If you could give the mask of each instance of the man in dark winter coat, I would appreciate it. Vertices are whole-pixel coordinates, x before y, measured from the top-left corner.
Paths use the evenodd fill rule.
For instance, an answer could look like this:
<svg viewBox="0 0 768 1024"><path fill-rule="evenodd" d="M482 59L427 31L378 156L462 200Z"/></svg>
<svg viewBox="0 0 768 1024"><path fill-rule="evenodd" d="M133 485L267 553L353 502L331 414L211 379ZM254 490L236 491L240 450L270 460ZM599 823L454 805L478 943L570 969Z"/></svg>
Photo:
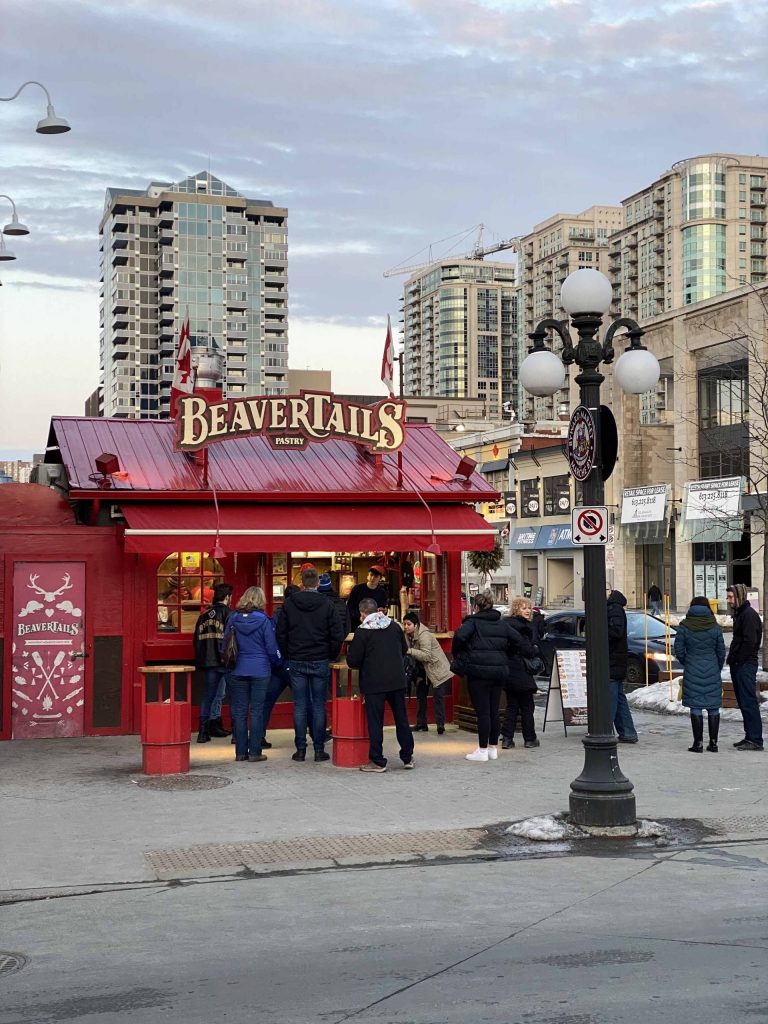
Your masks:
<svg viewBox="0 0 768 1024"><path fill-rule="evenodd" d="M378 609L386 611L388 604L388 592L382 583L383 573L377 566L372 566L368 571L366 582L358 584L353 588L347 600L351 628L355 629L361 624L360 603L363 599L375 599Z"/></svg>
<svg viewBox="0 0 768 1024"><path fill-rule="evenodd" d="M364 697L369 736L369 762L361 767L361 771L380 773L386 771L387 759L383 754L383 729L385 705L389 704L393 714L403 767L411 770L414 766L413 755L414 745L413 736L408 720L405 702L406 680L403 660L408 648L404 633L398 624L378 608L376 598L364 598L358 607L363 620L355 632L354 637L347 651L346 659L349 666L360 670L360 690Z"/></svg>
<svg viewBox="0 0 768 1024"><path fill-rule="evenodd" d="M200 707L200 719L197 743L209 742L212 737L225 737L232 734L222 726L221 708L229 672L222 663L220 648L230 610L230 605L233 588L228 584L219 584L214 589L212 606L198 617L193 636L196 666L205 671L205 691Z"/></svg>
<svg viewBox="0 0 768 1024"><path fill-rule="evenodd" d="M607 589L607 626L609 649L609 673L612 708L612 720L620 743L638 743L638 736L624 691L624 681L626 677L628 658L626 606L627 602L622 592L608 588Z"/></svg>
<svg viewBox="0 0 768 1024"><path fill-rule="evenodd" d="M649 603L652 615L659 616L661 612L661 605L663 598L663 594L658 586L654 581L650 587L647 594L647 598Z"/></svg>
<svg viewBox="0 0 768 1024"><path fill-rule="evenodd" d="M733 634L727 658L735 695L742 715L746 738L733 745L741 751L764 750L762 724L756 686L758 655L762 640L762 621L747 599L747 587L742 584L735 584L727 588L727 604L733 615Z"/></svg>
<svg viewBox="0 0 768 1024"><path fill-rule="evenodd" d="M296 750L292 760L305 761L308 708L312 709L312 733L316 762L330 760L324 749L326 730L326 704L331 662L338 657L345 635L333 605L326 596L317 592L319 579L317 571L313 566L302 571L303 590L287 598L276 626L278 644L287 662L293 692L295 740Z"/></svg>
<svg viewBox="0 0 768 1024"><path fill-rule="evenodd" d="M318 592L324 595L332 604L339 618L345 637L350 633L350 621L347 602L338 595L333 589L331 577L328 573L324 573L319 576Z"/></svg>

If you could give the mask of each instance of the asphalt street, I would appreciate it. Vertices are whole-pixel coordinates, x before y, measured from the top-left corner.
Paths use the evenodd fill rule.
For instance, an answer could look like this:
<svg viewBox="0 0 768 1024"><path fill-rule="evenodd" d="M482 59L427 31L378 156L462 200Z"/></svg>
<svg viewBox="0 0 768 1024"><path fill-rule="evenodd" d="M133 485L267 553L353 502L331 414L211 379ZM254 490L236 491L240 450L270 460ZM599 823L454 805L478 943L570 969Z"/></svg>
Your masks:
<svg viewBox="0 0 768 1024"><path fill-rule="evenodd" d="M3 946L29 957L26 968L0 979L0 1024L47 1024L54 1021L121 1022L227 1022L429 1024L502 1021L517 1024L632 1024L638 1021L717 1024L730 1020L765 1020L768 935L765 894L768 842L761 842L631 856L589 857L321 872L298 876L217 880L15 904L2 909Z"/></svg>
<svg viewBox="0 0 768 1024"><path fill-rule="evenodd" d="M193 750L192 782L221 785L216 789L142 789L136 737L5 744L0 765L3 824L0 847L0 1024L207 1022L411 1024L635 1024L641 1022L716 1024L735 1019L768 1021L765 981L768 967L768 809L764 754L739 755L730 744L741 735L737 723L726 723L719 755L690 755L688 722L678 717L638 714L639 745L620 751L622 765L635 784L641 817L662 819L687 840L669 845L582 842L571 848L534 847L521 856L502 844L422 856L386 855L385 836L416 840L430 829L485 830L498 841L504 822L565 809L569 784L582 764L581 732L546 728L539 750L510 750L495 764L473 765L462 759L473 738L455 731L417 736L417 771L376 775L290 762L290 735L277 734L267 765L235 765L227 741ZM200 870L184 867L165 877L153 867L152 852L210 851L212 843L287 843L288 859L245 868L234 858ZM366 840L366 856L297 862L301 849L330 842Z"/></svg>

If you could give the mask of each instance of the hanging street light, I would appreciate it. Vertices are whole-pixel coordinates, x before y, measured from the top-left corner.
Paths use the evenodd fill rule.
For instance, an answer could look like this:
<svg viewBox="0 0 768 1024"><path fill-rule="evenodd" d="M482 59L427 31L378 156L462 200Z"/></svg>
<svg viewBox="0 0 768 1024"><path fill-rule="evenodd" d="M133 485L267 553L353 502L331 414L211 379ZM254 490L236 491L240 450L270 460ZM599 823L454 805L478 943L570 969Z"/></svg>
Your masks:
<svg viewBox="0 0 768 1024"><path fill-rule="evenodd" d="M10 236L24 236L29 234L30 230L23 223L19 222L15 203L11 197L0 193L0 198L8 200L11 204L13 212L11 222L3 227L2 234Z"/></svg>
<svg viewBox="0 0 768 1024"><path fill-rule="evenodd" d="M529 336L534 344L519 370L519 379L524 388L535 396L551 396L565 385L566 365L573 363L579 368L580 407L573 413L572 426L577 415L591 437L591 450L586 461L580 451L583 487L583 505L589 508L604 506L604 481L611 473L616 454L608 434L611 424L615 444L615 424L608 410L600 410L600 388L605 378L598 368L614 360L613 338L619 330L626 329L630 345L617 361L613 376L623 391L638 395L653 389L660 376L659 361L640 343L644 332L634 320L622 317L610 323L602 342L597 337L612 300L612 285L606 276L593 269L580 269L571 273L562 284L561 303L571 320L544 319ZM584 579L588 731L584 740L585 760L582 772L571 784L570 815L572 823L605 835L631 835L636 829L636 809L632 783L624 776L619 767L616 736L613 731L607 624L605 545L593 543L584 547ZM550 330L562 340L561 358L543 344ZM569 325L578 333L578 343L573 345Z"/></svg>
<svg viewBox="0 0 768 1024"><path fill-rule="evenodd" d="M0 97L0 102L9 102L16 99L24 88L29 85L37 85L45 92L47 100L47 116L39 121L36 128L36 133L47 135L63 134L71 130L69 123L64 119L57 116L47 89L41 82L30 80L23 83L11 97Z"/></svg>

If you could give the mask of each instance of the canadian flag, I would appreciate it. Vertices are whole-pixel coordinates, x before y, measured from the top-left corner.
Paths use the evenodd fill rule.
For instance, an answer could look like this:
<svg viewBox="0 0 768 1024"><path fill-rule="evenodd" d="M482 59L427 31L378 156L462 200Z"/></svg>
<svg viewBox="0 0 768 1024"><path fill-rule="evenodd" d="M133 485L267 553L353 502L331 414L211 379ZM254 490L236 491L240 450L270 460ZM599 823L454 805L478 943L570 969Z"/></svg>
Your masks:
<svg viewBox="0 0 768 1024"><path fill-rule="evenodd" d="M390 318L388 315L387 326L387 330L381 368L381 379L389 393L390 397L394 397L393 381L394 367L394 345L392 335Z"/></svg>
<svg viewBox="0 0 768 1024"><path fill-rule="evenodd" d="M190 330L189 313L186 317L181 329L176 360L176 366L172 386L172 393L179 392L186 394L192 393L194 389L194 376L191 363Z"/></svg>

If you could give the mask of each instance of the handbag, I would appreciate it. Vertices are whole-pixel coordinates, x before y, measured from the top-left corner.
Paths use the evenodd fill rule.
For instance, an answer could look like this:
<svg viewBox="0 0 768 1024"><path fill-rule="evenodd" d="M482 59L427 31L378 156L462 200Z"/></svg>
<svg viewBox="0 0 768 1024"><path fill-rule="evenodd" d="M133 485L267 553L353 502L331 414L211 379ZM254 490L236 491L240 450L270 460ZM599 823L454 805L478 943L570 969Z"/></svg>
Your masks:
<svg viewBox="0 0 768 1024"><path fill-rule="evenodd" d="M545 672L546 666L543 660L538 654L532 657L523 657L522 659L524 668L527 673L533 676L540 675Z"/></svg>
<svg viewBox="0 0 768 1024"><path fill-rule="evenodd" d="M239 653L237 639L234 626L230 631L227 637L222 654L222 663L225 668L231 669L235 667Z"/></svg>

